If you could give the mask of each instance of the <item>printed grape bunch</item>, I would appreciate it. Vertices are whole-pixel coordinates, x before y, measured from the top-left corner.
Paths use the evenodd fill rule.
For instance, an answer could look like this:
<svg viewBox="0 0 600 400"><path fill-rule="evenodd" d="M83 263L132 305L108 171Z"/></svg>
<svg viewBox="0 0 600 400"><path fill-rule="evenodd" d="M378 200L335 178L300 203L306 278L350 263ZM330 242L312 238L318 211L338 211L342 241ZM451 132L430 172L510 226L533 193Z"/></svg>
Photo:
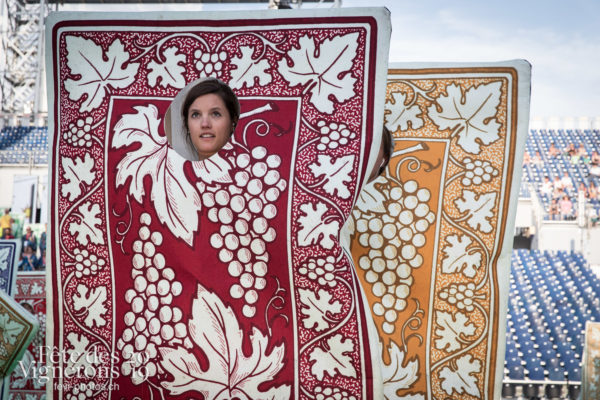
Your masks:
<svg viewBox="0 0 600 400"><path fill-rule="evenodd" d="M265 246L276 239L275 229L268 224L278 214L274 204L286 187L286 181L281 178L277 169L281 163L281 158L276 155L268 155L266 148L258 145L248 153L236 154L234 161L235 167L231 172L233 183L220 186L207 187L208 191L202 194L203 205L207 208L207 216L210 221L220 225L219 231L212 234L210 238L210 245L217 250L219 260L228 266L229 275L238 279L238 283L231 286L230 295L236 299L243 299L245 303L242 310L243 315L249 318L255 316L258 293L267 286L266 277L268 270L269 255Z"/></svg>
<svg viewBox="0 0 600 400"><path fill-rule="evenodd" d="M158 354L157 347L166 344L182 344L187 336L187 325L182 321L183 313L179 307L171 305L173 299L182 293L182 284L176 280L174 270L166 265L164 254L155 251L164 241L161 232L151 232L149 228L151 221L151 216L144 212L140 217L139 239L133 243L134 256L132 260L133 266L131 275L134 280L134 287L127 290L125 294L125 301L131 305L131 310L125 314L124 319L126 327L117 343L117 347L122 353L124 361L121 368L123 374L132 377L134 383L140 383L146 373L148 377L153 377L159 372L156 360ZM140 371L144 372L143 376Z"/></svg>
<svg viewBox="0 0 600 400"><path fill-rule="evenodd" d="M413 282L412 269L420 267L423 263L423 256L418 252L426 243L425 233L435 220L435 215L429 208L430 193L428 189L419 187L416 181L410 180L399 186L390 187L389 183L382 184L383 177L376 184L386 200L382 203L386 211L378 212L362 212L358 207L353 213L358 240L361 246L371 249L359 258L359 267L364 271L366 280L371 286L372 294L380 300L373 305L373 313L385 319L382 326L385 333L390 334L394 332L399 312L405 310Z"/></svg>

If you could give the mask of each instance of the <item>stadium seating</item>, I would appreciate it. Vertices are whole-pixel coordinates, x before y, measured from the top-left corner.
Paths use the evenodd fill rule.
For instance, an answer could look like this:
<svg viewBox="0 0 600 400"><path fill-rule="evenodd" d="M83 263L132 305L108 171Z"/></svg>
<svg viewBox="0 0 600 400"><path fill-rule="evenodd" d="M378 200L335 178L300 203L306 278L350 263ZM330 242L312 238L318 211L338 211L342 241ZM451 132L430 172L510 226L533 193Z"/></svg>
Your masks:
<svg viewBox="0 0 600 400"><path fill-rule="evenodd" d="M48 164L48 140L47 127L35 127L31 126L25 127L21 126L17 127L13 127L9 126L2 129L0 133L0 164L26 164L32 161L36 164Z"/></svg>
<svg viewBox="0 0 600 400"><path fill-rule="evenodd" d="M597 295L600 291L600 280L590 268L581 254L560 251L555 252L532 250L517 250L513 251L507 322L507 336L505 359L504 395L509 398L516 391L507 384L513 382L522 386L522 395L527 398L544 396L551 398L560 395L560 386L569 386L569 395L576 395L581 379L581 359L584 341L584 329L586 321L600 321L600 300Z"/></svg>
<svg viewBox="0 0 600 400"><path fill-rule="evenodd" d="M538 151L543 163L530 163L524 166L522 182L522 186L533 188L540 199L547 213L551 202L551 196L542 193L541 188L545 176L549 177L550 181L554 181L555 177L562 178L566 171L573 182L573 187L565 191L573 203L574 211L578 208L577 199L578 188L581 182L588 188L592 180L597 188L600 184L600 177L590 174L590 164L581 159L572 164L570 157L561 152L571 143L577 146L583 145L588 155L595 151L600 152L600 131L596 130L541 130L531 130L526 145L526 150L532 158ZM548 157L548 151L552 143L560 150L561 154L555 157ZM596 215L600 214L600 199L590 200L590 206L595 210ZM522 190L519 196L527 198L527 193ZM546 213L546 219L550 218Z"/></svg>

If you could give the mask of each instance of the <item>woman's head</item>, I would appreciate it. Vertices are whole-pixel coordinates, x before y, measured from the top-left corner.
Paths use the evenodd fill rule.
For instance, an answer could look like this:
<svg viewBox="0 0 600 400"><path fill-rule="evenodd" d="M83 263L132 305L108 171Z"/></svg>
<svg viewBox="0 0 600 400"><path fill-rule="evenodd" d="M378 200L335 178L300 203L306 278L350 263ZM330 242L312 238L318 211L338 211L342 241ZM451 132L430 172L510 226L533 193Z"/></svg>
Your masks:
<svg viewBox="0 0 600 400"><path fill-rule="evenodd" d="M200 157L200 159L204 159L219 151L230 138L239 119L240 111L239 101L229 86L215 78L209 78L200 82L189 90L182 106L182 116L186 132L186 138L188 143Z"/></svg>

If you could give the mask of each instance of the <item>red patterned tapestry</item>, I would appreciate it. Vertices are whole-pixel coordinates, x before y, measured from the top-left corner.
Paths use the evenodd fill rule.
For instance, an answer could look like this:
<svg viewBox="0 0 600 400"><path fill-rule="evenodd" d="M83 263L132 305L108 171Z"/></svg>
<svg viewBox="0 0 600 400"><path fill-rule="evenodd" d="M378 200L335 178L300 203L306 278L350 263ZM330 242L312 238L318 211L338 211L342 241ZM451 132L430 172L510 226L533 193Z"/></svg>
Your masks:
<svg viewBox="0 0 600 400"><path fill-rule="evenodd" d="M388 73L385 113L385 125L394 135L394 154L386 172L363 190L350 222L352 252L381 340L381 349L384 399L422 400L427 399L498 399L500 395L503 371L506 318L515 215L518 197L523 153L528 130L530 67L524 60L490 64L393 64Z"/></svg>
<svg viewBox="0 0 600 400"><path fill-rule="evenodd" d="M47 58L51 136L51 213L48 345L63 355L52 366L63 374L48 383L49 397L71 399L95 398L160 399L166 398L231 399L378 399L381 391L379 364L373 361L378 342L369 335L372 320L349 255L342 250L337 237L373 164L379 145L384 101L386 75L390 29L388 12L383 9L318 10L314 11L174 14L55 14L47 22ZM233 140L218 153L203 161L187 161L168 145L163 125L166 112L172 100L185 85L205 75L226 81L239 96L242 112Z"/></svg>
<svg viewBox="0 0 600 400"><path fill-rule="evenodd" d="M18 272L14 299L37 319L39 326L39 330L20 361L18 365L9 378L9 400L41 400L46 398L46 386L47 378L46 361L48 357L45 346L46 328L46 272Z"/></svg>

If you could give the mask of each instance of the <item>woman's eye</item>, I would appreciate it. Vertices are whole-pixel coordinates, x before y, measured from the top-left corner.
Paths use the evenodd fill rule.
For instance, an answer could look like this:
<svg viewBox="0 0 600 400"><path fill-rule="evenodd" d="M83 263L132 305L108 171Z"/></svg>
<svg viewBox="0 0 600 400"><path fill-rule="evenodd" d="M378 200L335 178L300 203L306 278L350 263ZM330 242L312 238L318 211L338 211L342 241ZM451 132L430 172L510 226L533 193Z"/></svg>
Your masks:
<svg viewBox="0 0 600 400"><path fill-rule="evenodd" d="M192 112L191 117L194 118L198 117L199 113L195 112Z"/></svg>
<svg viewBox="0 0 600 400"><path fill-rule="evenodd" d="M215 116L221 116L221 113L218 111L214 111L213 114Z"/></svg>

